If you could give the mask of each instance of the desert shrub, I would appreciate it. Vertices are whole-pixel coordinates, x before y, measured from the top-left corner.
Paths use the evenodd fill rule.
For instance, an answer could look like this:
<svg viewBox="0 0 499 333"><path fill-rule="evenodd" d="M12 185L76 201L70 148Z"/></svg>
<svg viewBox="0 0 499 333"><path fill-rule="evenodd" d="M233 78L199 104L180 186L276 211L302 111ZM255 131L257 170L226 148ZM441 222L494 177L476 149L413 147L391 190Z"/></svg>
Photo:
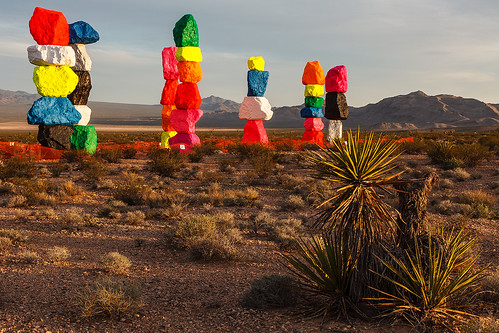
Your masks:
<svg viewBox="0 0 499 333"><path fill-rule="evenodd" d="M28 250L23 250L19 255L21 261L22 261L29 264L38 262L40 259L40 257L36 252Z"/></svg>
<svg viewBox="0 0 499 333"><path fill-rule="evenodd" d="M76 196L82 193L83 189L72 181L68 180L60 185L58 191L59 196L62 198L69 196Z"/></svg>
<svg viewBox="0 0 499 333"><path fill-rule="evenodd" d="M64 160L60 160L56 162L52 162L47 165L47 167L51 173L53 177L58 177L64 172L65 172L69 170L69 166Z"/></svg>
<svg viewBox="0 0 499 333"><path fill-rule="evenodd" d="M145 184L144 179L136 174L131 172L123 172L121 182L117 185L113 195L115 199L123 202L130 205L141 205L146 204L151 197L153 191L150 185Z"/></svg>
<svg viewBox="0 0 499 333"><path fill-rule="evenodd" d="M261 151L255 152L249 156L250 163L258 176L261 178L265 178L274 172L273 171L278 159L278 154L274 151L268 148L262 150Z"/></svg>
<svg viewBox="0 0 499 333"><path fill-rule="evenodd" d="M193 146L192 150L188 155L189 162L194 163L199 163L204 158L202 157L213 155L215 151L215 148L214 143L210 142L205 142L202 144Z"/></svg>
<svg viewBox="0 0 499 333"><path fill-rule="evenodd" d="M90 156L86 150L82 149L83 150L75 150L67 151L62 154L61 159L70 163L79 162L89 158Z"/></svg>
<svg viewBox="0 0 499 333"><path fill-rule="evenodd" d="M261 309L263 310L277 308L282 308L292 306L297 302L297 290L294 285L295 281L291 277L274 274L272 275L264 276L252 282L250 289L244 293L241 302L243 307L255 309Z"/></svg>
<svg viewBox="0 0 499 333"><path fill-rule="evenodd" d="M150 171L157 173L162 176L167 177L173 177L176 172L180 171L184 164L185 157L178 150L170 149L156 149L151 152L150 156L150 160L148 164Z"/></svg>
<svg viewBox="0 0 499 333"><path fill-rule="evenodd" d="M78 166L79 171L82 173L87 180L97 181L108 175L109 171L106 164L103 160L96 158L90 158L79 161Z"/></svg>
<svg viewBox="0 0 499 333"><path fill-rule="evenodd" d="M270 149L266 147L261 144L255 143L257 144L237 143L233 144L228 147L228 152L237 156L242 161L248 159L252 156L258 155Z"/></svg>
<svg viewBox="0 0 499 333"><path fill-rule="evenodd" d="M136 210L138 211L134 211L126 212L123 217L123 221L125 224L132 225L141 225L145 224L146 215L144 212L140 211Z"/></svg>
<svg viewBox="0 0 499 333"><path fill-rule="evenodd" d="M282 205L281 209L286 211L291 210L293 211L298 210L305 208L306 203L305 202L302 198L301 196L295 195L289 195L284 201Z"/></svg>
<svg viewBox="0 0 499 333"><path fill-rule="evenodd" d="M7 249L12 246L12 242L10 238L6 237L1 237L0 235L0 251L3 251Z"/></svg>
<svg viewBox="0 0 499 333"><path fill-rule="evenodd" d="M25 232L19 230L11 229L0 229L0 237L4 237L10 239L13 244L17 244L26 242L28 239L28 237Z"/></svg>
<svg viewBox="0 0 499 333"><path fill-rule="evenodd" d="M453 178L458 181L464 181L470 178L470 174L464 169L459 167L454 169L446 171L445 174L445 175Z"/></svg>
<svg viewBox="0 0 499 333"><path fill-rule="evenodd" d="M414 138L414 142L403 142L400 146L402 151L406 154L417 155L425 153L429 148L430 147L428 142L421 138Z"/></svg>
<svg viewBox="0 0 499 333"><path fill-rule="evenodd" d="M112 273L118 274L122 274L126 272L131 266L131 261L125 256L117 252L110 252L100 258L100 263L105 270Z"/></svg>
<svg viewBox="0 0 499 333"><path fill-rule="evenodd" d="M220 171L230 174L233 174L237 169L237 167L239 163L236 158L222 158L219 163L219 167Z"/></svg>
<svg viewBox="0 0 499 333"><path fill-rule="evenodd" d="M59 262L67 260L71 255L69 250L65 247L54 246L54 247L49 249L46 251L47 257L51 262Z"/></svg>
<svg viewBox="0 0 499 333"><path fill-rule="evenodd" d="M186 201L184 196L175 196L170 199L167 207L163 209L163 214L162 214L164 217L172 219L180 217L182 213L183 212L187 209L189 205Z"/></svg>
<svg viewBox="0 0 499 333"><path fill-rule="evenodd" d="M21 196L25 196L26 200L25 204L30 205L42 205L53 206L57 203L57 199L54 194L56 194L57 188L55 184L49 182L38 180L40 181L27 182L19 186L17 190Z"/></svg>
<svg viewBox="0 0 499 333"><path fill-rule="evenodd" d="M106 161L107 162L112 163L116 163L120 162L120 161L123 156L123 152L121 149L117 148L105 148L98 150L94 157L96 157Z"/></svg>
<svg viewBox="0 0 499 333"><path fill-rule="evenodd" d="M459 326L459 332L466 333L494 333L499 332L499 320L495 320L491 318L478 317L470 320L460 325Z"/></svg>
<svg viewBox="0 0 499 333"><path fill-rule="evenodd" d="M486 193L480 190L474 191L466 191L458 195L458 202L464 204L469 205L469 208L465 209L465 215L474 218L490 218L494 216L493 209L496 202L495 196Z"/></svg>
<svg viewBox="0 0 499 333"><path fill-rule="evenodd" d="M14 179L18 178L23 179L31 179L38 175L38 171L34 163L30 160L25 158L13 157L2 164L4 165L0 165L0 179L4 180L9 179Z"/></svg>
<svg viewBox="0 0 499 333"><path fill-rule="evenodd" d="M287 218L266 225L265 231L269 239L278 243L281 249L289 249L293 248L296 244L298 240L302 235L304 230L301 220L294 218Z"/></svg>
<svg viewBox="0 0 499 333"><path fill-rule="evenodd" d="M132 159L136 156L137 152L137 149L133 147L129 146L127 146L122 149L122 158L127 159Z"/></svg>
<svg viewBox="0 0 499 333"><path fill-rule="evenodd" d="M236 247L237 239L232 238L233 232L226 233L228 229L218 221L215 215L198 214L190 216L185 219L180 221L168 236L168 238L175 247L184 248L188 249L195 259L218 260L230 260L238 257L238 248Z"/></svg>
<svg viewBox="0 0 499 333"><path fill-rule="evenodd" d="M77 292L74 299L74 303L80 314L84 318L100 316L107 316L115 318L135 310L143 305L140 300L141 293L138 284L128 281L109 277L105 277L97 280L91 285L84 287L81 291Z"/></svg>
<svg viewBox="0 0 499 333"><path fill-rule="evenodd" d="M490 270L482 281L481 286L482 286L480 298L487 302L494 303L495 301L496 305L499 301L499 267L494 270Z"/></svg>
<svg viewBox="0 0 499 333"><path fill-rule="evenodd" d="M490 157L488 147L477 144L467 144L455 145L449 142L441 141L433 144L428 150L427 155L429 156L433 163L438 164L447 169L454 169L460 167L475 167L480 161Z"/></svg>
<svg viewBox="0 0 499 333"><path fill-rule="evenodd" d="M254 206L259 198L259 194L257 190L251 187L248 187L244 190L234 190L222 192L224 196L223 201L224 206Z"/></svg>
<svg viewBox="0 0 499 333"><path fill-rule="evenodd" d="M454 184L452 180L448 179L441 179L439 183L439 187L445 189L452 189L454 186Z"/></svg>
<svg viewBox="0 0 499 333"><path fill-rule="evenodd" d="M469 255L469 251L475 241L461 230L447 235L441 234L444 242L438 242L436 237L429 236L421 247L418 239L414 238L414 248L410 251L406 251L405 256L398 256L390 250L386 250L392 262L380 259L388 273L378 275L391 284L392 288L387 290L372 288L381 293L381 297L370 299L380 302L380 306L387 308L390 316L402 316L415 327L425 331L432 329L455 319L455 314L466 315L462 308L472 305L468 297L476 293L475 285L483 278L484 269L474 269L478 258Z"/></svg>
<svg viewBox="0 0 499 333"><path fill-rule="evenodd" d="M242 222L241 226L245 229L249 230L252 234L257 234L262 231L265 231L271 229L273 225L277 222L277 219L268 212L263 211L252 216L248 219Z"/></svg>
<svg viewBox="0 0 499 333"><path fill-rule="evenodd" d="M79 209L73 207L66 210L59 215L59 219L62 223L66 224L75 225L79 225L83 223L84 221L84 216L83 212Z"/></svg>

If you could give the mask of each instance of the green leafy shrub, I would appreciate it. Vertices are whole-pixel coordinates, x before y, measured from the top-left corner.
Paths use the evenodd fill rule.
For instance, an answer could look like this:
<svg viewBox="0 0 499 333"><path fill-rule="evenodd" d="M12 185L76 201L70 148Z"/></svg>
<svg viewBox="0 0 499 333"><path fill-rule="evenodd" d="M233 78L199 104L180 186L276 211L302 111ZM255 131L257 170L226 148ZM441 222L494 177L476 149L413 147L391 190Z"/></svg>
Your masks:
<svg viewBox="0 0 499 333"><path fill-rule="evenodd" d="M291 277L274 274L272 275L264 276L252 282L250 289L243 295L241 302L244 307L248 308L265 310L267 309L282 308L292 306L297 302L297 289L294 284L295 282Z"/></svg>
<svg viewBox="0 0 499 333"><path fill-rule="evenodd" d="M81 291L77 292L75 297L74 302L81 316L85 318L101 316L107 316L115 318L133 311L141 307L142 303L140 299L141 292L138 284L133 282L123 280L110 277L105 277L97 280L93 284L83 288Z"/></svg>

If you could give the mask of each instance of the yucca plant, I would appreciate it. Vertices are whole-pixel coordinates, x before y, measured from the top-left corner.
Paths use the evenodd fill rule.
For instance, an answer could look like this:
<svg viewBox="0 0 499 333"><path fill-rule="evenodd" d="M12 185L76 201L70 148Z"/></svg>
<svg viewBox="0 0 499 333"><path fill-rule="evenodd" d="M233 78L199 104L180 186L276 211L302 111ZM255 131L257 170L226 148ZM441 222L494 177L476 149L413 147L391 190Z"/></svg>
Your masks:
<svg viewBox="0 0 499 333"><path fill-rule="evenodd" d="M342 237L348 238L350 245L358 249L363 248L369 249L374 244L384 235L394 235L396 228L396 223L390 212L390 206L382 200L382 192L391 192L393 183L400 182L394 179L403 172L387 174L396 167L393 162L399 155L396 143L391 140L374 139L374 132L369 133L361 143L360 133L353 134L350 130L347 134L346 143L339 140L334 141L332 148L323 148L318 151L309 151L307 157L312 161L317 173L315 177L340 184L333 196L322 203L317 208L323 208L319 214L314 226L319 229L336 233Z"/></svg>
<svg viewBox="0 0 499 333"><path fill-rule="evenodd" d="M288 268L300 279L300 286L304 289L328 297L328 301L313 313L317 315L324 314L324 317L328 312L333 311L348 317L348 310L352 309L359 313L352 296L354 293L352 281L357 263L358 257L356 253L351 251L347 243L340 239L336 239L333 234L325 233L321 235L315 235L309 240L300 239L297 243L296 254L281 254L289 265Z"/></svg>
<svg viewBox="0 0 499 333"><path fill-rule="evenodd" d="M380 306L391 310L385 315L401 315L413 325L425 330L435 325L442 324L454 319L458 316L473 316L460 309L471 306L467 297L478 289L477 283L484 277L483 273L486 268L473 270L479 256L469 256L468 252L476 240L471 238L462 230L455 232L453 229L447 237L443 237L445 243L437 245L433 240L432 234L428 236L428 245L423 248L419 246L418 240L414 238L414 250L405 252L405 258L399 258L390 251L386 251L391 261L379 259L387 270L387 274L375 273L392 285L394 291L385 291L373 288L383 296L369 299L376 302Z"/></svg>

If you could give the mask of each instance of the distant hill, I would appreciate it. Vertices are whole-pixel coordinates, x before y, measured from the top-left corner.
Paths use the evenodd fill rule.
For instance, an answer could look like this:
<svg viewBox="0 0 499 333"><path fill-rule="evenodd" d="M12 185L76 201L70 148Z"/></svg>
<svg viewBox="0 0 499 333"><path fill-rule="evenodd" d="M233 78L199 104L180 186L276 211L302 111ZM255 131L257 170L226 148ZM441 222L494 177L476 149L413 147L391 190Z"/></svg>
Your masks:
<svg viewBox="0 0 499 333"><path fill-rule="evenodd" d="M476 99L445 95L428 96L422 90L407 94L386 98L376 103L360 107L350 107L350 117L343 122L345 128L355 128L385 130L407 130L441 128L470 127L490 127L499 126L499 104L493 104L485 103ZM99 102L89 102L89 107L93 110L91 124L144 125L161 125L161 105L146 105ZM200 127L243 128L245 123L237 117L240 103L214 96L210 96L202 99L204 115L196 125ZM0 122L15 121L25 121L27 112L33 102L41 96L20 91L10 91L0 89ZM266 128L303 128L303 120L300 116L300 110L304 105L274 107L274 117L265 123Z"/></svg>

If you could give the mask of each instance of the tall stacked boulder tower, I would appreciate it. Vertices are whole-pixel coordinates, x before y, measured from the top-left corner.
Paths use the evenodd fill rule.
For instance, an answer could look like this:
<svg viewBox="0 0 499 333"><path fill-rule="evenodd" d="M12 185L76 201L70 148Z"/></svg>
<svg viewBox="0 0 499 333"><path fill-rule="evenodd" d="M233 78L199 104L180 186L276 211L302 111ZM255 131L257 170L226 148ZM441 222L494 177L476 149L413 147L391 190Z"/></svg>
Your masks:
<svg viewBox="0 0 499 333"><path fill-rule="evenodd" d="M322 120L323 114L322 108L324 101L323 97L325 79L322 67L318 61L314 61L312 62L307 62L302 77L302 82L305 86L305 107L301 109L300 114L302 118L305 118L304 126L305 130L304 134L302 138L302 142L307 142L322 145L323 143L323 135L322 131L324 127Z"/></svg>
<svg viewBox="0 0 499 333"><path fill-rule="evenodd" d="M162 127L163 131L161 137L161 148L170 148L169 139L177 134L172 124L170 119L172 111L175 109L175 98L178 85L179 74L177 65L178 63L176 56L177 47L173 46L164 48L162 52L163 76L165 80L165 84L162 92L160 104L163 105L162 112Z"/></svg>
<svg viewBox="0 0 499 333"><path fill-rule="evenodd" d="M91 61L85 49L85 44L93 43L99 40L99 35L89 24L82 21L69 24L63 14L59 12L36 7L29 23L30 33L38 44L28 47L28 60L36 66L33 73L33 80L39 93L42 97L34 102L26 117L29 124L39 125L38 140L41 145L51 148L66 150L76 150L85 149L91 154L95 153L97 142L96 132L94 126L88 126L91 110L86 106L91 86L90 75Z"/></svg>
<svg viewBox="0 0 499 333"><path fill-rule="evenodd" d="M349 111L345 94L348 90L347 73L346 66L340 65L329 70L326 76L326 95L325 118L329 120L328 133L328 142L342 137L342 120L348 119Z"/></svg>
<svg viewBox="0 0 499 333"><path fill-rule="evenodd" d="M202 60L202 55L199 46L199 37L197 24L194 18L191 14L186 14L176 23L173 31L173 35L176 47L175 54L177 62L178 78L180 82L176 88L174 103L175 107L171 112L169 119L174 130L178 133L168 140L169 146L178 148L182 150L191 150L194 145L200 144L200 139L195 133L195 124L203 116L203 111L200 109L202 100L199 92L197 83L201 81L202 77L202 72L200 64Z"/></svg>
<svg viewBox="0 0 499 333"><path fill-rule="evenodd" d="M247 74L247 78L248 92L241 105L239 111L239 118L248 121L244 127L244 134L242 139L242 143L255 143L268 144L268 137L266 131L263 125L263 120L270 120L273 115L269 101L264 96L267 87L269 76L269 72L264 70L265 62L261 56L248 58L248 66L249 70Z"/></svg>

